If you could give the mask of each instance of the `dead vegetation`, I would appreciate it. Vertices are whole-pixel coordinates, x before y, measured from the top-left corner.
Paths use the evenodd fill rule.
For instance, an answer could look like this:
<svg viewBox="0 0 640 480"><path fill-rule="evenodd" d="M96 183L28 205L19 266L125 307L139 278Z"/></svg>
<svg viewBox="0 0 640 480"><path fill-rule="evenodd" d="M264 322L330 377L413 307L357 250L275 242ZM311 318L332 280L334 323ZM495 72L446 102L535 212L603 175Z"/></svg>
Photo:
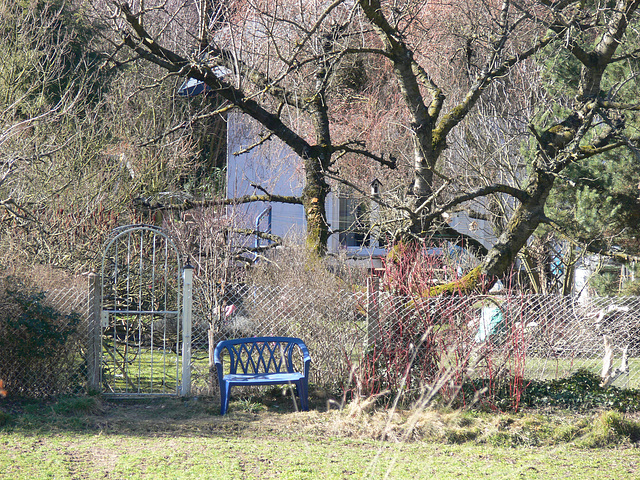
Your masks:
<svg viewBox="0 0 640 480"><path fill-rule="evenodd" d="M0 406L4 420L0 427L9 430L30 430L38 432L69 430L91 433L160 437L240 436L286 438L335 438L396 443L417 442L432 442L446 444L484 444L492 446L533 447L567 444L587 448L623 446L636 447L640 439L640 414L626 414L603 410L581 413L562 411L525 411L517 413L486 412L469 410L435 409L396 410L375 408L375 403L368 400L356 400L344 405L334 400L324 401L316 398L316 406L308 412L296 412L288 395L274 390L259 403L249 397L233 401L228 415L219 416L219 403L212 398L172 399L105 400L98 397L69 398L47 403L10 403L5 400Z"/></svg>

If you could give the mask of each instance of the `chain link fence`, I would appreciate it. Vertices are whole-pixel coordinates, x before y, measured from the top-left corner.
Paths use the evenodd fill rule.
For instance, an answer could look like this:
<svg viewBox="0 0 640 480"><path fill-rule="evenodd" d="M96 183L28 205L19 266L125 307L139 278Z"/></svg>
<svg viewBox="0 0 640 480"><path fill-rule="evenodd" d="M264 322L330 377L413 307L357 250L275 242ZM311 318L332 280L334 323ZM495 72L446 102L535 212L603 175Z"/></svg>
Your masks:
<svg viewBox="0 0 640 480"><path fill-rule="evenodd" d="M43 293L32 289L4 292L0 300L0 376L10 394L28 397L42 397L64 394L79 394L87 392L87 367L89 340L87 317L88 305L88 290L75 286L70 288L54 290Z"/></svg>
<svg viewBox="0 0 640 480"><path fill-rule="evenodd" d="M335 389L345 384L349 379L352 368L362 350L366 336L366 312L363 306L367 295L316 291L294 288L277 288L243 284L239 285L227 285L220 290L213 305L200 299L204 294L202 289L194 290L192 344L192 392L217 394L217 383L209 368L212 351L218 341L231 338L261 336L288 336L302 338L312 354L312 368L309 382L328 388Z"/></svg>
<svg viewBox="0 0 640 480"><path fill-rule="evenodd" d="M605 336L610 344L611 373L622 367L613 385L630 388L640 388L640 297L614 297L580 299L576 297L529 295L405 298L374 291L354 293L313 291L298 288L231 285L221 291L218 305L204 311L200 307L206 303L194 298L193 391L215 393L217 386L208 369L208 352L219 340L243 336L283 335L303 338L313 356L312 382L330 388L342 388L359 380L351 377L364 353L373 350L381 351L390 344L400 344L398 348L411 349L428 330L439 354L440 368L459 379L507 374L520 375L527 380L564 378L582 368L600 375L605 355Z"/></svg>
<svg viewBox="0 0 640 480"><path fill-rule="evenodd" d="M552 379L566 377L582 367L600 375L604 361L609 362L614 386L640 389L640 297L585 298L525 295L412 298L398 297L371 289L357 293L239 284L214 287L207 292L202 288L194 288L193 311L191 392L195 395L217 395L217 381L210 367L212 351L218 341L233 337L274 335L301 337L308 346L312 357L311 383L333 391L357 385L364 373L360 362L364 354L391 347L416 351L427 336L438 353L438 369L457 372L456 379L516 373L526 379ZM95 347L92 343L87 289L74 288L49 291L40 300L43 307L58 310L55 328L68 334L58 343L52 345L55 358L42 357L37 351L25 358L14 354L26 330L9 325L12 312L6 311L0 319L0 376L11 394L41 396L87 392Z"/></svg>

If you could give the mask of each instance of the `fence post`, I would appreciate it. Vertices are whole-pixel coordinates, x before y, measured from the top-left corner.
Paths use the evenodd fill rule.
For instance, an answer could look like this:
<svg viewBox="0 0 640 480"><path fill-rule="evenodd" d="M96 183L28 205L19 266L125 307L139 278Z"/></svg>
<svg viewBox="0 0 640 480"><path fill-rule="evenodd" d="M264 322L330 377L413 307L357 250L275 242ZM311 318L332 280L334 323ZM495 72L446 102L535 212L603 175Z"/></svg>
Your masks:
<svg viewBox="0 0 640 480"><path fill-rule="evenodd" d="M183 307L182 330L183 335L182 342L182 371L181 396L189 396L191 392L191 360L192 314L193 273L193 267L188 264L183 267Z"/></svg>
<svg viewBox="0 0 640 480"><path fill-rule="evenodd" d="M88 301L88 339L87 362L87 376L88 386L90 390L99 391L101 382L101 302L101 285L100 276L95 273L90 273L88 277L89 296Z"/></svg>
<svg viewBox="0 0 640 480"><path fill-rule="evenodd" d="M375 345L380 336L379 325L379 278L372 276L367 279L367 336L366 347L369 348L374 345Z"/></svg>

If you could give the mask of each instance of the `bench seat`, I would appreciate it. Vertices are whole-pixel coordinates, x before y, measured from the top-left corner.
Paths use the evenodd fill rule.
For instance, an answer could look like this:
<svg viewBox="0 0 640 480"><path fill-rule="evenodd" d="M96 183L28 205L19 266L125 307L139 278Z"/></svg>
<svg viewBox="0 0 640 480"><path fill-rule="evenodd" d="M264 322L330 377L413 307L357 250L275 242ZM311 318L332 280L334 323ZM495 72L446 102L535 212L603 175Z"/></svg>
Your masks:
<svg viewBox="0 0 640 480"><path fill-rule="evenodd" d="M277 374L271 373L267 374L246 374L224 375L224 381L234 385L241 385L245 384L260 385L268 385L292 383L297 382L305 377L300 373L281 373Z"/></svg>

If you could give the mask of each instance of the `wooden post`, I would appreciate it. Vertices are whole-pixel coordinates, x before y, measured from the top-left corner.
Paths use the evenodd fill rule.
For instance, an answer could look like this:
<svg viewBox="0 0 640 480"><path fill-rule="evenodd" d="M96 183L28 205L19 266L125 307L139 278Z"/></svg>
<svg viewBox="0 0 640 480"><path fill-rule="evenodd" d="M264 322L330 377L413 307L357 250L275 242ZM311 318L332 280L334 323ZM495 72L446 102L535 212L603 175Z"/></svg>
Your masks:
<svg viewBox="0 0 640 480"><path fill-rule="evenodd" d="M88 301L88 332L87 367L87 379L88 389L96 392L100 391L101 381L101 364L102 360L101 331L101 280L99 275L92 273L88 277L89 296Z"/></svg>
<svg viewBox="0 0 640 480"><path fill-rule="evenodd" d="M367 332L366 347L370 348L376 344L380 337L379 322L379 278L372 276L367 279Z"/></svg>
<svg viewBox="0 0 640 480"><path fill-rule="evenodd" d="M191 359L192 325L192 315L193 267L187 263L183 269L183 307L182 330L183 337L182 340L182 378L180 395L187 396L191 394Z"/></svg>

